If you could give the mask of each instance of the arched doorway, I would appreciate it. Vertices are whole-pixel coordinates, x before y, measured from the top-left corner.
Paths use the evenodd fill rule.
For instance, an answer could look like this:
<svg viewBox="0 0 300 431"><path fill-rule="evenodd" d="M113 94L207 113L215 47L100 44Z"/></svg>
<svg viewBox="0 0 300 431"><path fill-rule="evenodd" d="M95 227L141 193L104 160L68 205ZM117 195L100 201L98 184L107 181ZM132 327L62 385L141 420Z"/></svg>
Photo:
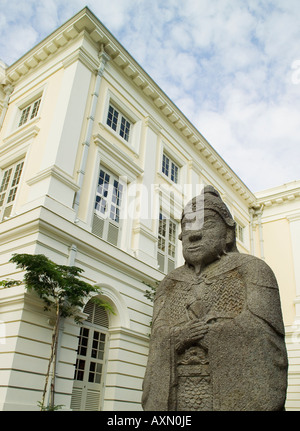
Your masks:
<svg viewBox="0 0 300 431"><path fill-rule="evenodd" d="M88 318L81 327L79 338L72 396L71 403L71 409L75 411L96 411L101 409L101 403L105 379L105 364L108 341L108 328L109 324L107 312L102 308L89 300L84 309L84 313L88 314Z"/></svg>

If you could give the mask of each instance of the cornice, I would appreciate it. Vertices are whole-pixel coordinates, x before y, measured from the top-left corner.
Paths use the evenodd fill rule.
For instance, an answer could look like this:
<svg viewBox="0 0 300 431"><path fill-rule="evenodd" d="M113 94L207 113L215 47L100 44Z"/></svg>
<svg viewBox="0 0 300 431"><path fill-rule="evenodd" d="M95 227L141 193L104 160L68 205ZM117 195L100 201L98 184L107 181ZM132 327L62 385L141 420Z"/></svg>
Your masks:
<svg viewBox="0 0 300 431"><path fill-rule="evenodd" d="M7 137L3 139L3 143L0 147L0 155L4 156L3 155L8 152L22 144L37 136L40 130L40 128L36 125L36 121L37 123L39 119L38 117L35 121L20 130L15 131Z"/></svg>
<svg viewBox="0 0 300 431"><path fill-rule="evenodd" d="M189 160L188 163L189 168L194 171L200 176L202 173L203 168L202 167L197 161L193 160Z"/></svg>
<svg viewBox="0 0 300 431"><path fill-rule="evenodd" d="M89 69L93 72L98 69L99 63L98 59L93 58L83 46L82 46L73 52L64 59L62 63L64 68L66 68L75 62L79 60L80 61Z"/></svg>
<svg viewBox="0 0 300 431"><path fill-rule="evenodd" d="M300 212L296 213L289 215L286 217L287 219L290 223L295 222L299 222L300 220Z"/></svg>
<svg viewBox="0 0 300 431"><path fill-rule="evenodd" d="M40 172L33 177L28 180L27 183L28 185L32 185L49 177L53 177L57 179L75 191L78 191L79 187L71 177L70 177L62 171L57 167L56 166L52 166Z"/></svg>
<svg viewBox="0 0 300 431"><path fill-rule="evenodd" d="M149 343L149 336L133 330L122 327L112 327L114 328L110 328L109 332L110 336L110 340L114 341L114 338L119 341L120 335L129 337L130 339L134 338L135 343L137 339L144 342L147 347Z"/></svg>
<svg viewBox="0 0 300 431"><path fill-rule="evenodd" d="M154 120L151 116L148 116L145 120L145 126L150 128L158 135L160 134L162 129L161 125Z"/></svg>
<svg viewBox="0 0 300 431"><path fill-rule="evenodd" d="M134 181L138 176L142 175L144 171L140 166L133 162L132 158L128 156L125 152L111 142L109 142L99 134L93 136L94 143L101 148L104 149L104 153L102 154L102 158L108 156L111 158L112 162L116 162L123 166L125 170L124 175L127 175L130 181Z"/></svg>
<svg viewBox="0 0 300 431"><path fill-rule="evenodd" d="M257 193L257 207L264 205L265 208L267 208L292 202L300 198L300 182L296 181L295 184L291 183L286 185L288 187L286 188L283 187L272 190L266 191L264 195L263 192Z"/></svg>
<svg viewBox="0 0 300 431"><path fill-rule="evenodd" d="M98 48L102 47L110 57L113 64L117 66L122 72L144 95L156 108L165 119L173 126L186 142L196 150L201 158L205 159L217 174L225 180L234 191L250 206L254 204L256 200L254 195L192 124L151 78L91 11L86 7L77 14L7 69L7 76L10 82L14 85L24 76L50 57L54 55L62 48L66 46L80 34L84 32L88 37Z"/></svg>
<svg viewBox="0 0 300 431"><path fill-rule="evenodd" d="M153 232L146 227L144 226L140 223L137 224L137 225L133 227L132 232L135 234L141 234L143 235L155 243L158 241L157 236L153 234Z"/></svg>

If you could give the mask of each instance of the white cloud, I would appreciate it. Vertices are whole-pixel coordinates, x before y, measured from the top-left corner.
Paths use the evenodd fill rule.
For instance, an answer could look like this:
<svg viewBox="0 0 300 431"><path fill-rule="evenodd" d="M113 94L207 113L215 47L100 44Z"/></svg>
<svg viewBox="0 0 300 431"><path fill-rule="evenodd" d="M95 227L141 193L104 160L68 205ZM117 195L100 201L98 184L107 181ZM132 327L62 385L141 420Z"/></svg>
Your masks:
<svg viewBox="0 0 300 431"><path fill-rule="evenodd" d="M58 10L58 6L54 0L48 0L45 2L39 2L36 7L32 22L32 25L40 31L43 31L43 33L48 33L52 32L55 28L59 26L58 13L57 8Z"/></svg>
<svg viewBox="0 0 300 431"><path fill-rule="evenodd" d="M10 33L6 36L5 41L5 48L7 55L4 60L9 64L13 62L17 58L21 56L29 50L35 45L38 39L38 33L30 26L25 25L21 27L17 25L11 25L10 28ZM1 48L2 42L0 46Z"/></svg>
<svg viewBox="0 0 300 431"><path fill-rule="evenodd" d="M62 0L0 0L0 58L10 64L57 27L87 5L124 46L216 149L231 167L252 190L264 189L281 183L300 178L298 163L300 156L299 134L300 90L300 73L296 66L300 60L299 42L300 34L300 10L298 0L204 0L167 0L163 2L159 0L73 0L69 2Z"/></svg>

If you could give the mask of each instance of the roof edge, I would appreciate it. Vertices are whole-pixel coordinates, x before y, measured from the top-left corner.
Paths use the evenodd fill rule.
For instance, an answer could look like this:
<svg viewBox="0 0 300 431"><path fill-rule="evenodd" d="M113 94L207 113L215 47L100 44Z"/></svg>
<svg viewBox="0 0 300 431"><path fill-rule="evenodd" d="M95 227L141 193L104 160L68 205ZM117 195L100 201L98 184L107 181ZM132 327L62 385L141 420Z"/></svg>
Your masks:
<svg viewBox="0 0 300 431"><path fill-rule="evenodd" d="M234 192L247 202L250 208L256 200L256 196L230 167L199 131L138 63L112 34L89 8L86 6L41 41L6 69L6 76L13 86L28 73L57 52L61 48L77 37L85 29L95 44L103 45L105 50L110 56L112 60L123 72L154 104L164 117L168 119L188 143L197 149L200 154L225 181L230 185Z"/></svg>

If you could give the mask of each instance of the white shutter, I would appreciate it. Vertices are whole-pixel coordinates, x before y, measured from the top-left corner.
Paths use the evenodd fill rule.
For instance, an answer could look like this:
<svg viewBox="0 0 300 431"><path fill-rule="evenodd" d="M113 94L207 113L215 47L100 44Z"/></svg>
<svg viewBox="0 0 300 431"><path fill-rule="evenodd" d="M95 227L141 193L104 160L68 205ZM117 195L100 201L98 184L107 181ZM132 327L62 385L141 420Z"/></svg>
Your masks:
<svg viewBox="0 0 300 431"><path fill-rule="evenodd" d="M93 315L94 305L95 305L92 301L88 301L88 302L85 307L83 311L84 311L84 313L88 314L87 322L91 322L92 324L93 320Z"/></svg>
<svg viewBox="0 0 300 431"><path fill-rule="evenodd" d="M168 260L168 273L174 269L175 267L175 262L173 260L169 259Z"/></svg>
<svg viewBox="0 0 300 431"><path fill-rule="evenodd" d="M104 223L104 219L98 217L95 213L93 217L92 229L92 233L96 235L101 238L103 237Z"/></svg>
<svg viewBox="0 0 300 431"><path fill-rule="evenodd" d="M4 209L3 214L3 220L4 220L10 217L12 209L12 205L11 205L9 206L8 206Z"/></svg>
<svg viewBox="0 0 300 431"><path fill-rule="evenodd" d="M118 242L118 239L119 227L113 224L114 223L109 223L108 230L107 241L116 246L117 246Z"/></svg>
<svg viewBox="0 0 300 431"><path fill-rule="evenodd" d="M164 272L164 264L165 258L163 254L159 253L157 254L159 269L160 271Z"/></svg>
<svg viewBox="0 0 300 431"><path fill-rule="evenodd" d="M94 313L93 323L97 325L102 326L106 328L108 328L109 324L107 312L102 308L98 306L95 306Z"/></svg>
<svg viewBox="0 0 300 431"><path fill-rule="evenodd" d="M96 194L93 220L92 223L92 233L117 247L119 243L119 232L121 228L121 224L120 217L124 191L124 184L121 183L119 178L112 173L108 171L106 167L100 167L100 170L98 184Z"/></svg>
<svg viewBox="0 0 300 431"><path fill-rule="evenodd" d="M88 411L95 411L99 410L100 395L100 391L98 389L97 391L88 389L87 392L86 396L85 409L83 410Z"/></svg>
<svg viewBox="0 0 300 431"><path fill-rule="evenodd" d="M159 270L165 273L169 273L171 271L175 268L176 248L176 235L177 227L176 222L171 219L167 219L161 211L159 214L158 239L158 246L157 259Z"/></svg>
<svg viewBox="0 0 300 431"><path fill-rule="evenodd" d="M99 326L102 326L108 329L109 325L108 315L105 309L101 307L94 303L90 300L86 305L83 311L87 314L89 315L86 321Z"/></svg>
<svg viewBox="0 0 300 431"><path fill-rule="evenodd" d="M79 388L73 387L72 397L71 400L71 404L70 406L73 411L80 411L81 407L82 393L82 388Z"/></svg>

